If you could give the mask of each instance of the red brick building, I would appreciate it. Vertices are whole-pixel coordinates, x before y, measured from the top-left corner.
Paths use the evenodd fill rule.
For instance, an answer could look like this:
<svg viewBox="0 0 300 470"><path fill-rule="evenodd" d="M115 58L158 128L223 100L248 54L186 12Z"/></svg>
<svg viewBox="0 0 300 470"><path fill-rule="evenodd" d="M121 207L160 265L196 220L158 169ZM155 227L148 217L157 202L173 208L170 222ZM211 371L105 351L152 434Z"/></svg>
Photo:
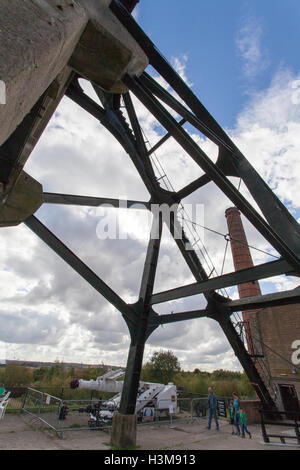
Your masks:
<svg viewBox="0 0 300 470"><path fill-rule="evenodd" d="M299 406L300 394L300 363L296 364L300 358L300 304L275 307L242 312L242 324L248 351L255 362L256 366L279 409L284 410L294 409ZM240 214L237 208L233 207L226 210L226 216L235 270L244 269L253 266L253 262L247 241ZM238 286L239 296L243 298L261 295L260 284L256 281L242 284ZM299 353L297 362L297 350L293 343L298 340L298 347Z"/></svg>

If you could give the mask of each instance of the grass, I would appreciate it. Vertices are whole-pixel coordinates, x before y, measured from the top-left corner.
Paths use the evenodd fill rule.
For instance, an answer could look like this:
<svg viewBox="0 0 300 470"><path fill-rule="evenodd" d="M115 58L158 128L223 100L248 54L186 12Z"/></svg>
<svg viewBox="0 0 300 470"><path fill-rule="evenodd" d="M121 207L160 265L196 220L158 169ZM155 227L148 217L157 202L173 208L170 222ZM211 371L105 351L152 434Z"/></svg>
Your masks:
<svg viewBox="0 0 300 470"><path fill-rule="evenodd" d="M104 445L111 448L111 450L136 450L140 448L142 446L137 445L135 446L131 446L124 448L121 447L116 445L112 445L111 442L103 442Z"/></svg>
<svg viewBox="0 0 300 470"><path fill-rule="evenodd" d="M114 445L110 445L112 450L136 450L140 448L140 446L129 446L125 448L118 446Z"/></svg>

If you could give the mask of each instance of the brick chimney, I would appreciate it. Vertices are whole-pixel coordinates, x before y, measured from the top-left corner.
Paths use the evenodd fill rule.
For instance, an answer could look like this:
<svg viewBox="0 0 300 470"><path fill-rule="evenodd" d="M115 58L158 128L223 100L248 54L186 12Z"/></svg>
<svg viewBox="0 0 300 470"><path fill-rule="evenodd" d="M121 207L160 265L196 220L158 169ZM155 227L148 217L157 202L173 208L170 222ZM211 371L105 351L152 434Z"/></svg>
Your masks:
<svg viewBox="0 0 300 470"><path fill-rule="evenodd" d="M231 248L235 271L248 268L253 267L253 262L239 211L236 207L230 207L225 212L230 240ZM245 322L245 333L249 354L261 354L262 348L260 341L255 341L254 337L260 337L257 319L257 315L258 309L242 312L243 321ZM262 295L258 281L254 281L238 285L239 298L244 298Z"/></svg>

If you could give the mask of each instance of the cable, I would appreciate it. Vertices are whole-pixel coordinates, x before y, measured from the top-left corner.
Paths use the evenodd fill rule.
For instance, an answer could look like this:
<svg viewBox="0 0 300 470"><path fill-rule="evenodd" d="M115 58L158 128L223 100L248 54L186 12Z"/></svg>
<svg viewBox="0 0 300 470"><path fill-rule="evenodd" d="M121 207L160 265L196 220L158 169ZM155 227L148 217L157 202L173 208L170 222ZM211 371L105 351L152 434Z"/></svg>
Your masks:
<svg viewBox="0 0 300 470"><path fill-rule="evenodd" d="M226 255L229 242L227 239L226 243L224 256L222 265L221 274L222 276L224 267Z"/></svg>
<svg viewBox="0 0 300 470"><path fill-rule="evenodd" d="M195 227L194 223L187 212L182 203L179 203L179 210L183 212L184 215L180 214L182 221L185 221L192 225L193 229L197 235L198 239L196 239L189 225L186 226L192 238L193 244L192 246L196 246L207 266L210 272L210 275L215 271L218 276L217 271L211 258L200 236ZM175 189L172 184L163 166L154 151L150 156L152 162L156 169L159 176L158 180L161 179L167 190L175 192ZM141 129L142 133L144 137L145 143L150 145L149 141L142 128ZM226 290L220 289L220 293L221 291L224 296L224 291L227 298L229 296ZM206 257L198 243L200 242L206 254ZM198 250L193 250L196 252Z"/></svg>
<svg viewBox="0 0 300 470"><path fill-rule="evenodd" d="M235 239L228 234L223 234L217 231L207 227L195 222L193 222L194 224L199 226L211 232L221 236L226 240L228 239L244 245L248 247L256 250L273 257L277 259L280 259L280 257L272 254L263 250L262 250L242 241Z"/></svg>
<svg viewBox="0 0 300 470"><path fill-rule="evenodd" d="M281 358L284 361L288 363L288 364L293 366L293 368L298 368L296 369L300 368L298 367L290 361L274 350L269 346L266 344L260 339L252 335L252 336L264 346L268 349L274 354ZM253 327L258 331L256 332L260 333L258 329L254 324Z"/></svg>

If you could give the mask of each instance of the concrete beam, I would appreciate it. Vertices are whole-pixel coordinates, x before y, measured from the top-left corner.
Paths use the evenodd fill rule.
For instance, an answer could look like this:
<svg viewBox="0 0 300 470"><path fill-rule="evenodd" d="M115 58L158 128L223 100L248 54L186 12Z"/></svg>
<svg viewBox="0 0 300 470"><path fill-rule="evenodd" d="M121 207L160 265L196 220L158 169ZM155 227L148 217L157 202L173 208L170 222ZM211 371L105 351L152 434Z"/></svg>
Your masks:
<svg viewBox="0 0 300 470"><path fill-rule="evenodd" d="M42 185L26 173L22 171L14 187L14 191L11 191L6 198L5 203L0 205L0 227L3 227L17 225L22 222L36 211L41 205L43 201L43 194Z"/></svg>
<svg viewBox="0 0 300 470"><path fill-rule="evenodd" d="M132 37L109 9L110 0L21 0L1 0L0 7L0 79L6 84L6 105L0 104L0 146L9 137L45 91L68 64L86 78L92 80L107 91L120 92L128 90L121 83L122 76L126 73L140 75L148 63L147 57Z"/></svg>

